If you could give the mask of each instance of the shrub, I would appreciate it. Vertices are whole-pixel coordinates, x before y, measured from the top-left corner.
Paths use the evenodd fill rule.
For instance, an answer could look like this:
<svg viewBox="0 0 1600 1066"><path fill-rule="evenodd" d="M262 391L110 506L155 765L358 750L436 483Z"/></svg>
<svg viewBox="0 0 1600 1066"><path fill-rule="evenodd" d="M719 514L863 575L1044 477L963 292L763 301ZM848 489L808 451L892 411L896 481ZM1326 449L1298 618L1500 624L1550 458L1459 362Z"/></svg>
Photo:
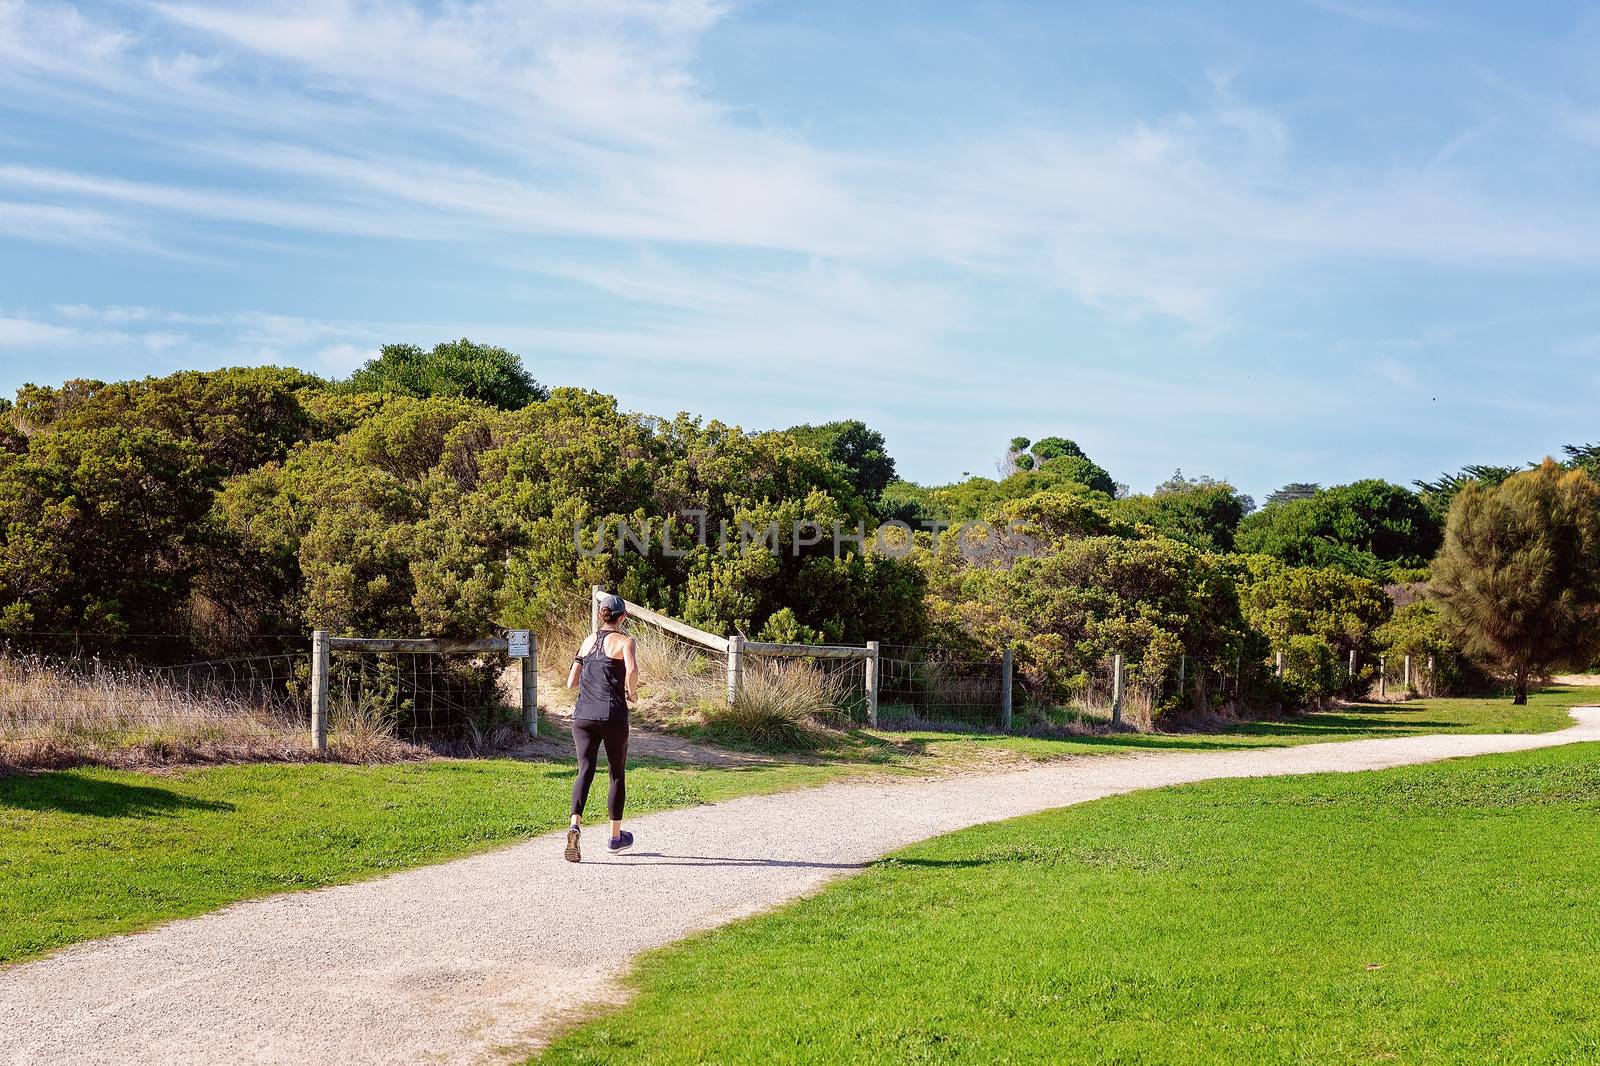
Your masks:
<svg viewBox="0 0 1600 1066"><path fill-rule="evenodd" d="M1313 496L1273 503L1241 521L1235 543L1241 552L1267 554L1293 566L1337 567L1368 578L1380 578L1392 567L1412 568L1422 565L1441 543L1440 527L1420 498L1410 490L1378 480L1367 480L1320 491Z"/></svg>
<svg viewBox="0 0 1600 1066"><path fill-rule="evenodd" d="M439 343L430 352L409 344L384 345L380 354L354 373L345 386L352 391L405 395L419 398L437 396L463 397L511 411L545 399L548 393L525 369L519 357L502 348L476 344L464 338L458 341Z"/></svg>
<svg viewBox="0 0 1600 1066"><path fill-rule="evenodd" d="M1373 633L1376 650L1387 656L1391 662L1402 661L1405 655L1411 655L1416 674L1425 683L1418 689L1427 695L1458 693L1479 688L1487 679L1470 661L1462 656L1447 634L1436 603L1430 600L1420 600L1397 609L1390 620ZM1434 665L1431 674L1426 669L1430 659Z"/></svg>
<svg viewBox="0 0 1600 1066"><path fill-rule="evenodd" d="M1304 691L1320 699L1349 686L1348 655L1353 650L1364 665L1375 655L1376 630L1388 619L1392 609L1390 598L1377 583L1335 567L1290 567L1266 556L1248 556L1235 561L1241 607L1250 625L1264 635L1272 648L1296 655L1310 672L1301 679L1312 687ZM1340 666L1327 678L1309 665L1323 654L1299 638L1315 637Z"/></svg>
<svg viewBox="0 0 1600 1066"><path fill-rule="evenodd" d="M1282 680L1297 704L1328 699L1345 690L1348 670L1333 647L1322 637L1309 634L1299 634L1289 638L1284 649L1284 668Z"/></svg>

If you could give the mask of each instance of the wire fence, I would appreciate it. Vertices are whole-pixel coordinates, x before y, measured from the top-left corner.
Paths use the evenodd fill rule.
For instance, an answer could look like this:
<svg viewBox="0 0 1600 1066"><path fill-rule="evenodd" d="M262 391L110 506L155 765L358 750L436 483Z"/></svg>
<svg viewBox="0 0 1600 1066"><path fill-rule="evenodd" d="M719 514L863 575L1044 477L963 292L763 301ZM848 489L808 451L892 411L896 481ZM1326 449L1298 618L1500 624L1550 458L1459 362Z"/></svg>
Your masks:
<svg viewBox="0 0 1600 1066"><path fill-rule="evenodd" d="M643 684L653 706L665 705L680 710L697 710L715 715L728 697L728 655L642 621L633 621L627 629L635 638L636 655ZM822 714L839 725L866 724L869 706L866 659L813 656L770 657L758 651L745 650L741 661L742 682L753 689L802 688L817 695L818 702L827 705Z"/></svg>
<svg viewBox="0 0 1600 1066"><path fill-rule="evenodd" d="M134 764L153 761L304 757L311 746L311 649L308 635L266 636L244 643L238 654L195 660L181 658L194 644L182 634L11 633L0 639L0 764L61 765L82 761ZM520 712L500 687L505 655L433 655L335 651L330 657L329 727L337 757L362 759L412 756L411 745L447 753L470 753L508 743L520 723Z"/></svg>
<svg viewBox="0 0 1600 1066"><path fill-rule="evenodd" d="M1005 653L963 654L921 645L885 645L880 663L882 700L880 718L908 725L949 723L982 728L1098 728L1115 720L1131 728L1150 728L1162 717L1237 715L1277 705L1302 693L1359 695L1381 672L1376 658L1351 673L1348 660L1290 652L1261 659L1243 654L1194 657L1184 654L1147 660L1112 655L1057 661L1019 655L1012 664L1009 686ZM1419 666L1413 666L1411 694L1431 694L1433 688ZM1397 697L1406 691L1396 672L1389 693Z"/></svg>
<svg viewBox="0 0 1600 1066"><path fill-rule="evenodd" d="M505 743L520 725L521 713L508 698L499 681L508 659L502 654L440 654L409 652L370 652L335 649L329 653L329 728L387 733L409 742L436 746L459 742L470 748Z"/></svg>
<svg viewBox="0 0 1600 1066"><path fill-rule="evenodd" d="M1437 661L1433 655L1408 656L1397 654L1380 657L1374 673L1373 695L1393 699L1437 695L1441 688Z"/></svg>
<svg viewBox="0 0 1600 1066"><path fill-rule="evenodd" d="M903 725L949 722L975 726L997 725L1001 721L1003 676L1001 657L963 655L922 646L887 644L879 646L879 721Z"/></svg>
<svg viewBox="0 0 1600 1066"><path fill-rule="evenodd" d="M169 751L280 752L304 747L310 724L310 641L306 635L263 636L236 643L236 653L192 660L193 641L176 634L35 633L0 637L0 759L28 744L94 750L133 746ZM1060 664L1017 655L1008 676L1004 654L886 643L878 648L875 679L879 722L888 727L945 724L967 728L1100 727L1115 716L1133 728L1149 728L1164 715L1229 713L1299 690L1398 698L1437 694L1452 665L1426 656L1368 655L1354 661L1295 647L1260 661L1241 654L1122 661L1119 681L1117 656ZM520 726L517 700L502 678L509 662L503 653L437 654L334 650L329 661L329 728L336 742L374 750L391 741L468 754L507 743ZM683 715L714 716L728 700L728 654L637 620L631 625L649 703ZM805 690L818 716L840 726L867 724L870 704L869 658L793 655L776 659L747 649L741 666L746 684L765 692ZM580 635L573 631L541 643L549 679L563 680Z"/></svg>
<svg viewBox="0 0 1600 1066"><path fill-rule="evenodd" d="M116 732L142 732L185 723L194 732L239 723L286 731L304 727L309 721L309 704L295 683L304 666L304 656L264 656L200 662L142 669L112 663L33 656L0 655L0 743L63 734L105 735Z"/></svg>
<svg viewBox="0 0 1600 1066"><path fill-rule="evenodd" d="M181 635L16 634L0 639L0 761L42 766L138 750L150 758L225 757L282 752L305 744L310 714L305 682L310 667L304 641L264 637L252 652L194 661L175 661L189 646Z"/></svg>

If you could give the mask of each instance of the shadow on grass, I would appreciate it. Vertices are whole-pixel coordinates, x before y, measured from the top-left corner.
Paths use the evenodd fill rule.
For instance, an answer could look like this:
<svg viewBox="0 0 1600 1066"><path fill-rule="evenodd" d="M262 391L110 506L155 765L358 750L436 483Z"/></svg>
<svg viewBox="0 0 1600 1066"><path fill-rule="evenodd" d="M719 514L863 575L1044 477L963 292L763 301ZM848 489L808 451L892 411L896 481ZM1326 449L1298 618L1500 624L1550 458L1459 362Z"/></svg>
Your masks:
<svg viewBox="0 0 1600 1066"><path fill-rule="evenodd" d="M874 867L889 869L900 867L916 867L938 869L976 868L995 865L1018 865L1021 860L1011 857L960 859L933 859L894 857L887 857L870 864Z"/></svg>
<svg viewBox="0 0 1600 1066"><path fill-rule="evenodd" d="M84 776L71 771L0 778L0 807L5 807L112 818L133 818L187 811L231 811L235 806L225 802L196 799L157 786L125 783Z"/></svg>

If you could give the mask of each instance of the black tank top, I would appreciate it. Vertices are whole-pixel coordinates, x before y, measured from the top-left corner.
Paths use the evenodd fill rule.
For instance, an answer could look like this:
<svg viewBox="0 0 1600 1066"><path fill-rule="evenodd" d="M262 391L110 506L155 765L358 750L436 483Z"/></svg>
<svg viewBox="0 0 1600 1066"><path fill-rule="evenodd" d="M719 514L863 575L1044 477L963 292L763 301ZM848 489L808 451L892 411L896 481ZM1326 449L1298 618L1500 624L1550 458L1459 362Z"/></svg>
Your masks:
<svg viewBox="0 0 1600 1066"><path fill-rule="evenodd" d="M594 646L587 655L580 656L579 690L574 712L574 720L601 721L626 721L628 714L625 683L626 667L623 660L613 658L606 654L606 639L609 634L620 632L615 630L600 630L596 635Z"/></svg>

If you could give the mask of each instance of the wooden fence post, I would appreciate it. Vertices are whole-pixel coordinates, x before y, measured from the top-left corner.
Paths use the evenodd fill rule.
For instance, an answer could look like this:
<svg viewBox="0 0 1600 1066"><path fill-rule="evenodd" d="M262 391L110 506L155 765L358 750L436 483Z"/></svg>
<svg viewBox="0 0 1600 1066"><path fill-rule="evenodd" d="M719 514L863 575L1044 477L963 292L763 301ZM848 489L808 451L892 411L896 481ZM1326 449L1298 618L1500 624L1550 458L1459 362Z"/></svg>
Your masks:
<svg viewBox="0 0 1600 1066"><path fill-rule="evenodd" d="M1412 659L1411 654L1404 655L1403 670L1403 684L1405 693L1409 695L1412 683L1412 668L1411 670Z"/></svg>
<svg viewBox="0 0 1600 1066"><path fill-rule="evenodd" d="M727 701L730 706L737 700L742 684L742 661L744 638L740 635L736 634L728 638L727 663Z"/></svg>
<svg viewBox="0 0 1600 1066"><path fill-rule="evenodd" d="M1180 707L1184 706L1184 699L1186 675L1186 654L1181 654L1178 666L1177 691L1178 702Z"/></svg>
<svg viewBox="0 0 1600 1066"><path fill-rule="evenodd" d="M311 739L314 750L324 753L328 746L329 679L330 664L330 648L327 631L315 630L312 635L311 716Z"/></svg>
<svg viewBox="0 0 1600 1066"><path fill-rule="evenodd" d="M520 690L523 727L527 736L536 738L538 731L537 691L537 637L530 632L528 655L520 661Z"/></svg>
<svg viewBox="0 0 1600 1066"><path fill-rule="evenodd" d="M1114 657L1113 667L1112 728L1120 728L1122 723L1122 710L1124 683L1123 657L1121 653L1117 653Z"/></svg>
<svg viewBox="0 0 1600 1066"><path fill-rule="evenodd" d="M1435 671L1435 658L1433 654L1429 654L1427 661L1427 672L1428 696L1437 696L1437 689Z"/></svg>
<svg viewBox="0 0 1600 1066"><path fill-rule="evenodd" d="M865 684L867 704L867 720L869 727L876 728L878 724L879 698L879 674L880 658L879 651L880 645L878 641L873 640L866 643L867 653L865 660Z"/></svg>
<svg viewBox="0 0 1600 1066"><path fill-rule="evenodd" d="M1378 693L1380 700L1386 697L1386 656L1380 656L1380 664L1379 687Z"/></svg>
<svg viewBox="0 0 1600 1066"><path fill-rule="evenodd" d="M1357 652L1353 647L1348 654L1347 675L1347 679L1353 681L1356 675L1356 668Z"/></svg>
<svg viewBox="0 0 1600 1066"><path fill-rule="evenodd" d="M602 587L594 584L591 588L591 632L598 632L600 627L599 608L599 598L602 592Z"/></svg>
<svg viewBox="0 0 1600 1066"><path fill-rule="evenodd" d="M1013 717L1013 651L1009 646L1002 650L1001 671L1001 729L1010 731Z"/></svg>

